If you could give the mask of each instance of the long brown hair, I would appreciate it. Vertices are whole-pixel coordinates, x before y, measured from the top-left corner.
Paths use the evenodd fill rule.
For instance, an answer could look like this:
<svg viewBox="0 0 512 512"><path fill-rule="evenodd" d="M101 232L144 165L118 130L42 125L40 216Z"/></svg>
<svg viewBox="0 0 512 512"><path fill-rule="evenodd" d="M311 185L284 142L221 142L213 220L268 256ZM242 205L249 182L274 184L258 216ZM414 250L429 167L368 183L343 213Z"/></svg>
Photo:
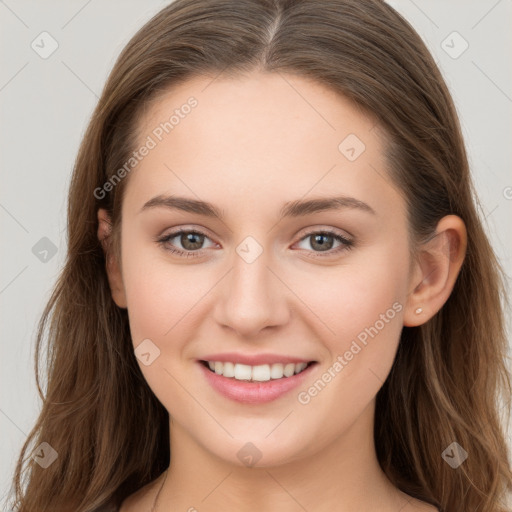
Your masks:
<svg viewBox="0 0 512 512"><path fill-rule="evenodd" d="M15 506L22 512L91 511L110 500L116 503L159 476L169 464L169 415L144 380L134 355L126 310L114 305L105 269L106 259L97 237L97 208L107 208L112 220L111 250L118 251L123 192L128 175L99 200L94 191L102 187L128 159L136 144L136 122L146 105L174 85L198 75L238 74L255 70L288 73L312 79L343 95L375 118L388 137L385 154L391 179L407 200L410 229L416 242L433 234L438 220L451 213L462 217L468 233L467 254L451 295L437 315L420 327L404 327L394 365L377 398L374 433L378 459L387 476L398 488L447 512L465 511L506 512L503 501L512 487L512 475L500 412L509 411L511 380L505 363L507 346L503 314L507 305L503 273L483 228L457 113L443 77L421 38L403 17L381 0L176 0L158 13L137 32L120 55L108 79L80 147L69 190L67 260L39 323L35 358L37 386L43 402L41 413L21 452L14 477ZM57 461L44 470L29 455L44 441L58 453ZM455 469L443 461L442 452L455 441L469 454L465 462ZM41 343L48 332L46 359L47 384L45 396L40 385Z"/></svg>

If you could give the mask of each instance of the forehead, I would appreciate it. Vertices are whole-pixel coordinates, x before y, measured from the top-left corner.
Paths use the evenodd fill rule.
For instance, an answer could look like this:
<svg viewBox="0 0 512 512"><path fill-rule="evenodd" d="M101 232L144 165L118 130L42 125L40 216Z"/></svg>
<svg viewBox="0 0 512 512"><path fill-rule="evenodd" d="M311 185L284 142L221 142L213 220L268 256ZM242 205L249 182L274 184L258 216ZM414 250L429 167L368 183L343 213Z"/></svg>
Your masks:
<svg viewBox="0 0 512 512"><path fill-rule="evenodd" d="M233 78L206 76L196 77L170 89L158 97L137 121L139 148L151 139L152 148L131 173L126 199L140 202L160 193L186 193L217 203L232 203L237 207L249 207L248 199L254 198L252 205L257 210L259 199L264 197L267 205L273 196L280 203L308 195L325 195L334 192L365 196L382 205L387 200L398 200L397 193L387 176L380 130L375 121L349 100L318 83L305 78L287 74L254 72L248 75Z"/></svg>
<svg viewBox="0 0 512 512"><path fill-rule="evenodd" d="M238 77L212 76L197 76L158 95L148 106L138 122L139 136L144 136L171 119L173 134L179 137L179 133L184 131L183 125L189 126L199 138L207 132L208 139L222 141L228 135L246 136L265 140L281 147L296 136L306 135L314 140L327 137L326 143L335 142L347 129L362 137L376 126L375 120L348 99L319 83L303 76L255 71ZM275 129L286 128L277 142L273 137ZM193 97L197 105L191 109L186 105ZM178 124L182 125L181 130L177 130ZM229 128L237 128L234 132ZM376 132L371 138L376 138Z"/></svg>

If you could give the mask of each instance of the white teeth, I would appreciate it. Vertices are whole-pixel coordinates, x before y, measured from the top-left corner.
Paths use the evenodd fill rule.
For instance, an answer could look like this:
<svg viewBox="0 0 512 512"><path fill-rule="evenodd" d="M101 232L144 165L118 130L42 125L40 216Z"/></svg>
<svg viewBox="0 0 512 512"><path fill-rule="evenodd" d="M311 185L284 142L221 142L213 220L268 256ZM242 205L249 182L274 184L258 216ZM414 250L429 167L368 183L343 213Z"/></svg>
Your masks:
<svg viewBox="0 0 512 512"><path fill-rule="evenodd" d="M223 365L223 370L222 372L223 376L228 377L235 377L235 366L233 363L229 362L225 362Z"/></svg>
<svg viewBox="0 0 512 512"><path fill-rule="evenodd" d="M273 379L288 378L303 371L306 367L308 363L300 363L296 364L292 363L285 364L277 363L270 365L266 364L262 365L253 366L229 362L208 361L209 368L217 374L225 377L248 381L248 380L263 382Z"/></svg>
<svg viewBox="0 0 512 512"><path fill-rule="evenodd" d="M266 381L270 380L270 369L269 365L260 365L258 366L254 366L252 369L252 380L259 381Z"/></svg>
<svg viewBox="0 0 512 512"><path fill-rule="evenodd" d="M273 379L278 379L283 377L283 365L278 363L277 364L273 364L270 368L270 377Z"/></svg>
<svg viewBox="0 0 512 512"><path fill-rule="evenodd" d="M287 377L294 375L295 371L295 364L291 363L290 364L286 364L284 367L284 376Z"/></svg>
<svg viewBox="0 0 512 512"><path fill-rule="evenodd" d="M242 364L235 364L234 369L234 378L238 380L251 380L251 376L252 370L251 366ZM218 364L223 365L223 363L217 363L216 361L216 365Z"/></svg>
<svg viewBox="0 0 512 512"><path fill-rule="evenodd" d="M295 374L299 373L305 369L307 365L307 363L301 363L296 365L295 366Z"/></svg>

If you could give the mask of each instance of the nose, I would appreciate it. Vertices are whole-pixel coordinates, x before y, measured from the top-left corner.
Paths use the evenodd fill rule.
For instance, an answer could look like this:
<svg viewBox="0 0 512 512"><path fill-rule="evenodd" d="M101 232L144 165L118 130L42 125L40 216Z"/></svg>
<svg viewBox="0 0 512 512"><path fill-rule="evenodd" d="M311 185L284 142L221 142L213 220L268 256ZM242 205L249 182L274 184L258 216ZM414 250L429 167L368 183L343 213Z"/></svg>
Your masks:
<svg viewBox="0 0 512 512"><path fill-rule="evenodd" d="M240 337L255 338L263 329L285 325L289 319L289 308L287 304L289 293L286 286L278 276L278 272L271 268L264 252L255 261L249 262L235 254L233 267L226 277L222 280L215 310L215 319L219 325L232 330Z"/></svg>

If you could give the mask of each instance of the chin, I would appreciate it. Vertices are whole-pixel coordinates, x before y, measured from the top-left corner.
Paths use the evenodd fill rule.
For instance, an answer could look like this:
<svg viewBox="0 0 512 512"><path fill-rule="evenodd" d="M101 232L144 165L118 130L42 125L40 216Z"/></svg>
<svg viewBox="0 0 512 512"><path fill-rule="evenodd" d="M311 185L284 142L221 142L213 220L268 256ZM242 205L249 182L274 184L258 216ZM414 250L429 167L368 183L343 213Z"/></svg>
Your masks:
<svg viewBox="0 0 512 512"><path fill-rule="evenodd" d="M237 437L233 432L234 438L219 440L219 444L212 445L212 438L205 440L208 443L203 445L208 451L228 464L232 464L240 467L255 468L268 468L288 464L306 456L311 447L311 443L305 443L303 439L299 440L288 437L285 442L270 438L272 434L267 438L265 434L253 435L255 436L248 435Z"/></svg>

